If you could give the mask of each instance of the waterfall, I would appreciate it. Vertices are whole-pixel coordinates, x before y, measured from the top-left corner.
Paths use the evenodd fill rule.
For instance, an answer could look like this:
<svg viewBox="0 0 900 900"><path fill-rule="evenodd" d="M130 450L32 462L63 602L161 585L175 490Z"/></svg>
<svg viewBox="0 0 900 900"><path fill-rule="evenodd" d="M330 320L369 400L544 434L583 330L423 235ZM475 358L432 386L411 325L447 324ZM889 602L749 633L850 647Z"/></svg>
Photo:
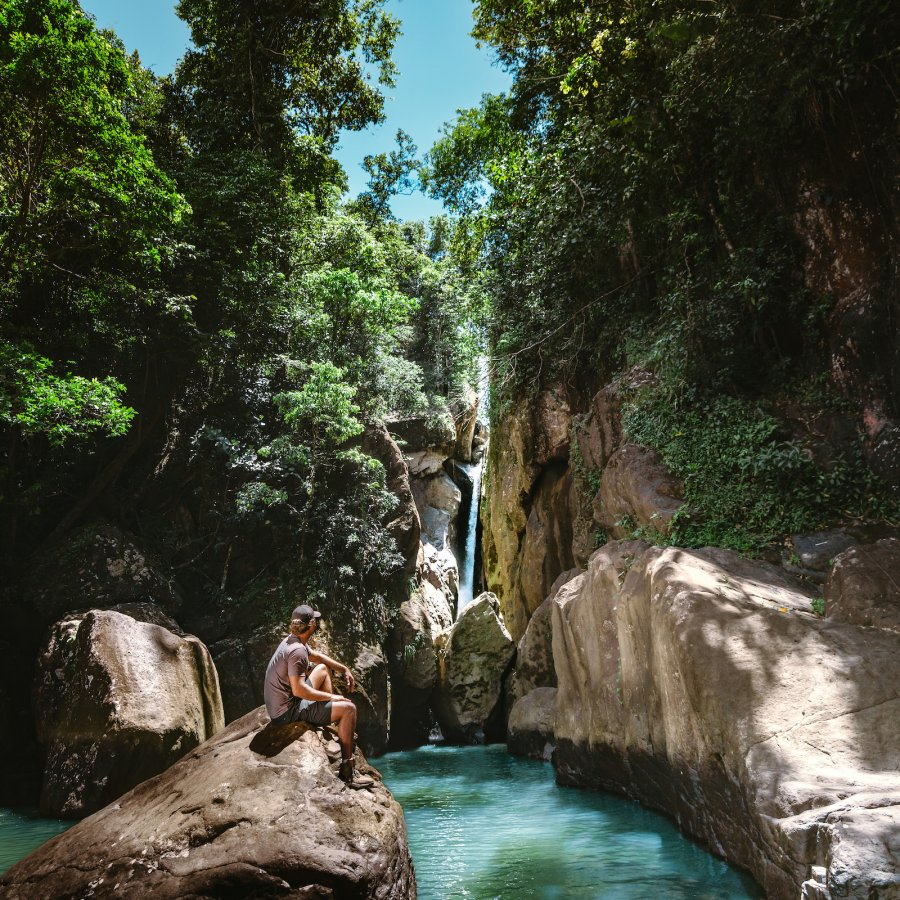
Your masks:
<svg viewBox="0 0 900 900"><path fill-rule="evenodd" d="M465 474L467 479L471 484L471 493L464 493L460 511L460 525L463 525L463 514L465 514L465 526L460 528L458 553L459 579L457 615L473 600L477 533L483 466L483 461L471 464L463 463L458 466Z"/></svg>

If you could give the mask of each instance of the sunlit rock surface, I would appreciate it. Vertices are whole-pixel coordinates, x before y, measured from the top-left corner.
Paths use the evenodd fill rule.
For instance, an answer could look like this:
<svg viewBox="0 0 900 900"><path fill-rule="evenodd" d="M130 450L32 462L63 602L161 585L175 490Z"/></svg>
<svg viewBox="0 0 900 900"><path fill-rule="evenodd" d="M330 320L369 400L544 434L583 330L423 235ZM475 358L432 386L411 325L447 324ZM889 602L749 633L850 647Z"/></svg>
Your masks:
<svg viewBox="0 0 900 900"><path fill-rule="evenodd" d="M284 741L259 739L268 718L263 707L243 717L167 770L48 843L0 877L0 895L9 900L53 900L57 898L152 897L161 900L223 897L362 898L401 900L417 896L402 810L378 779L372 790L349 790L336 776L337 745L318 733L294 725ZM361 760L359 770L378 775Z"/></svg>
<svg viewBox="0 0 900 900"><path fill-rule="evenodd" d="M771 565L747 561L726 550L692 551L624 543L611 543L593 555L587 572L570 582L553 601L553 655L559 683L555 713L556 762L560 781L619 791L672 815L682 829L753 873L773 898L796 898L815 866L823 866L830 897L878 898L900 896L898 840L900 833L900 635L888 630L824 621L811 612L812 594Z"/></svg>
<svg viewBox="0 0 900 900"><path fill-rule="evenodd" d="M41 800L42 812L53 816L78 817L94 812L147 778L156 775L224 726L223 711L216 672L207 648L194 636L183 636L158 623L160 615L152 614L147 622L114 610L94 610L62 619L53 628L39 660L35 689L35 719L39 741L48 749Z"/></svg>

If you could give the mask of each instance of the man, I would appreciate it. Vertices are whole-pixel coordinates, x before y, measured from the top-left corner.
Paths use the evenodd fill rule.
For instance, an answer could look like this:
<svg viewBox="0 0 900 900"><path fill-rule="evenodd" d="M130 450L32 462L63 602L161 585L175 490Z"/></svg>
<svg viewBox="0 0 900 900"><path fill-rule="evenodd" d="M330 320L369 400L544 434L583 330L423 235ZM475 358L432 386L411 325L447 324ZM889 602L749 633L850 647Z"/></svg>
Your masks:
<svg viewBox="0 0 900 900"><path fill-rule="evenodd" d="M359 774L354 767L356 708L353 702L332 691L331 671L342 673L350 690L354 689L355 681L348 667L309 647L308 642L315 632L322 613L303 603L293 611L288 635L277 648L266 670L264 696L267 711L274 725L300 721L319 726L336 723L342 755L338 776L349 786L355 788L371 787L374 783L373 779Z"/></svg>

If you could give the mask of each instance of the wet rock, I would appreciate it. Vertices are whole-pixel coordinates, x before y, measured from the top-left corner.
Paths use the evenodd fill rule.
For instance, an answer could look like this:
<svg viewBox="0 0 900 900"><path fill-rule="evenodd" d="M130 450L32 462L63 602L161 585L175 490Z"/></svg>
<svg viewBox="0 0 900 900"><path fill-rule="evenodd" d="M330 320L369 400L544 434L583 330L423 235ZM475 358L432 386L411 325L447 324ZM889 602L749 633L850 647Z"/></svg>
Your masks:
<svg viewBox="0 0 900 900"><path fill-rule="evenodd" d="M887 537L874 543L852 547L838 556L825 584L824 593L827 617L835 621L900 631L900 539Z"/></svg>
<svg viewBox="0 0 900 900"><path fill-rule="evenodd" d="M41 803L43 813L78 818L101 808L140 782L159 773L224 726L217 675L207 648L194 636L180 636L159 625L141 621L113 610L94 610L63 619L54 626L39 659L35 688L35 719L39 741L48 748Z"/></svg>
<svg viewBox="0 0 900 900"><path fill-rule="evenodd" d="M645 527L664 535L668 533L673 516L683 504L683 489L681 483L669 473L657 452L634 444L627 444L613 453L603 473L594 507L595 520L610 535L617 538L627 538L634 526Z"/></svg>
<svg viewBox="0 0 900 900"><path fill-rule="evenodd" d="M502 693L503 681L515 653L515 645L502 620L497 597L486 592L465 608L454 625L436 638L438 671L433 703L434 710L446 738L465 742L478 741L490 736L493 727L492 716L499 704L502 713Z"/></svg>
<svg viewBox="0 0 900 900"><path fill-rule="evenodd" d="M897 809L900 797L896 774L900 761L900 636L891 631L823 621L809 611L813 594L773 566L757 564L722 549L699 552L612 543L593 554L588 570L561 590L553 606L553 652L558 681L555 724L559 781L619 791L672 816L681 828L736 864L751 870L772 898L795 898L814 866L825 866L832 897L883 897L900 892L896 861Z"/></svg>
<svg viewBox="0 0 900 900"><path fill-rule="evenodd" d="M554 726L557 689L553 687L540 687L531 691L517 701L513 707L509 717L507 739L507 745L510 753L521 756L546 760L551 759L555 746Z"/></svg>
<svg viewBox="0 0 900 900"><path fill-rule="evenodd" d="M240 719L167 770L47 844L0 877L0 894L11 900L44 900L49 897L119 897L124 895L171 900L188 897L350 897L377 900L416 898L415 881L401 808L378 778L372 790L349 790L338 778L327 748L328 735L306 730L270 757L251 750L251 743L269 722L263 707ZM360 771L378 774L359 758Z"/></svg>

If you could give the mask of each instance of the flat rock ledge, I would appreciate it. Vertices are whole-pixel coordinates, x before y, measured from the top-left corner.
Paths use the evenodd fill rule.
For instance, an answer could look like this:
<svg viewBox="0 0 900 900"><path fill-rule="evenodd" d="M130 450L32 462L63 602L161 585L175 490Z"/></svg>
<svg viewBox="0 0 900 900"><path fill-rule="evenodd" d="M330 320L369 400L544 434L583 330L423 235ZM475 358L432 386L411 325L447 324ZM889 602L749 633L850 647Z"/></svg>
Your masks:
<svg viewBox="0 0 900 900"><path fill-rule="evenodd" d="M308 730L302 725L271 727L263 707L244 716L165 771L40 848L0 877L0 895L8 900L151 896L156 900L183 898L376 898L380 900L415 900L416 886L402 809L370 766L360 756L357 768L377 778L374 789L350 791L336 776L337 747L328 731Z"/></svg>

